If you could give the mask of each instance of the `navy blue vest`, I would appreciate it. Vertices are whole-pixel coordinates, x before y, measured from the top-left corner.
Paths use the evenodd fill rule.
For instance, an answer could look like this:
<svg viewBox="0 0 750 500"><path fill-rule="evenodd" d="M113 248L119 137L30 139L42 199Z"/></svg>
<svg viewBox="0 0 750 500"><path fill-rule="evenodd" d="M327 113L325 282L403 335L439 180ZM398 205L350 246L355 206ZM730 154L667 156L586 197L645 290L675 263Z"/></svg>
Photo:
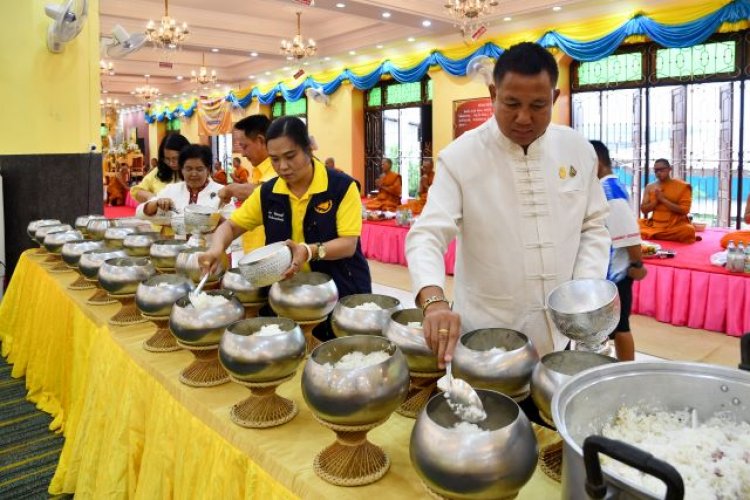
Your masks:
<svg viewBox="0 0 750 500"><path fill-rule="evenodd" d="M303 222L303 234L307 244L324 243L338 237L336 221L336 214L345 195L354 179L341 172L327 170L328 187L326 191L312 195ZM371 293L371 278L368 264L362 252L359 240L354 256L332 261L310 261L311 270L330 275L337 286L340 297L358 293ZM292 219L291 204L287 195L274 193L273 189L278 177L261 184L261 208L266 239L266 244L290 239L292 234Z"/></svg>

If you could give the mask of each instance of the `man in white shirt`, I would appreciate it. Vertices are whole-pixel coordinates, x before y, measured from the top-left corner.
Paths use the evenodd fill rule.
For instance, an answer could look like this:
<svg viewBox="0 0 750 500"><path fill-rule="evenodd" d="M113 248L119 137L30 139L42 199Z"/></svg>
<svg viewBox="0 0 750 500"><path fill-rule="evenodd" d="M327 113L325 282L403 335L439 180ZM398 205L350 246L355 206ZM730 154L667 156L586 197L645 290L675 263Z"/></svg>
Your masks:
<svg viewBox="0 0 750 500"><path fill-rule="evenodd" d="M450 360L460 333L482 328L503 327L523 332L530 338L540 355L565 348L569 340L557 331L546 312L546 297L557 285L574 278L606 278L610 240L604 223L609 209L598 181L596 155L586 139L568 127L550 125L552 107L560 92L555 88L559 71L552 55L538 44L522 43L510 48L497 61L490 90L495 116L479 127L462 135L439 154L435 177L425 209L407 236L406 253L417 302L424 310L424 336L442 363ZM455 302L452 310L444 296L445 269L443 255L454 236L458 239L454 288Z"/></svg>
<svg viewBox="0 0 750 500"><path fill-rule="evenodd" d="M633 361L635 354L634 341L630 329L629 320L632 304L632 288L633 280L641 280L647 275L642 260L641 238L639 224L630 206L627 192L612 171L612 164L608 149L601 141L591 141L598 158L598 175L611 211L606 222L612 242L612 247L607 278L617 285L621 303L620 321L614 331L610 336L614 341L617 358L621 361Z"/></svg>

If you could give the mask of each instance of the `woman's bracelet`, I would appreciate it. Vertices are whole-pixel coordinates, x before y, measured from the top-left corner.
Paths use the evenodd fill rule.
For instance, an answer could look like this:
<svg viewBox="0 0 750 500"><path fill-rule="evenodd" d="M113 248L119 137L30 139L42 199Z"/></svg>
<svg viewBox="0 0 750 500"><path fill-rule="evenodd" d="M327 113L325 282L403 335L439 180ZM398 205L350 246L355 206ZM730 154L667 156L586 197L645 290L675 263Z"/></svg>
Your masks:
<svg viewBox="0 0 750 500"><path fill-rule="evenodd" d="M302 243L302 244L305 248L307 252L307 255L306 262L310 262L312 258L313 254L310 245L306 244L307 243Z"/></svg>

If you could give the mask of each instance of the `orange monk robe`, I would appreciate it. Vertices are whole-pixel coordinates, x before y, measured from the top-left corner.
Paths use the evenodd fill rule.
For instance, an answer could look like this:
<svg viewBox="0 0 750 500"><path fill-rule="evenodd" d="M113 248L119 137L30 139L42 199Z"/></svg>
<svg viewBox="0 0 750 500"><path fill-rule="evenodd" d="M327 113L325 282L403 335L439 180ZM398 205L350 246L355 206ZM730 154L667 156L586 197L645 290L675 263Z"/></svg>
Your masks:
<svg viewBox="0 0 750 500"><path fill-rule="evenodd" d="M414 216L421 213L426 203L429 189L434 179L434 170L428 173L423 175L420 180L420 188L417 199L411 200L409 201L408 206Z"/></svg>
<svg viewBox="0 0 750 500"><path fill-rule="evenodd" d="M107 187L107 194L108 202L113 206L120 206L125 204L126 196L129 189L126 184L117 177L119 176L114 176L109 179Z"/></svg>
<svg viewBox="0 0 750 500"><path fill-rule="evenodd" d="M214 173L212 177L214 181L220 184L225 185L227 184L227 176L226 171L222 170Z"/></svg>
<svg viewBox="0 0 750 500"><path fill-rule="evenodd" d="M642 239L650 239L675 241L685 243L691 243L696 241L695 229L687 216L675 213L662 203L658 203L652 212L650 219L643 219L639 220ZM690 210L692 199L692 189L689 183L676 179L670 179L665 182L661 182L658 186L669 201L678 205L687 212ZM650 202L656 201L656 193L650 192Z"/></svg>
<svg viewBox="0 0 750 500"><path fill-rule="evenodd" d="M233 169L232 177L233 181L237 183L247 183L249 178L249 171L242 166L238 166Z"/></svg>
<svg viewBox="0 0 750 500"><path fill-rule="evenodd" d="M379 193L376 198L371 200L366 203L366 208L370 210L395 211L401 203L402 177L394 172L388 172L382 179Z"/></svg>

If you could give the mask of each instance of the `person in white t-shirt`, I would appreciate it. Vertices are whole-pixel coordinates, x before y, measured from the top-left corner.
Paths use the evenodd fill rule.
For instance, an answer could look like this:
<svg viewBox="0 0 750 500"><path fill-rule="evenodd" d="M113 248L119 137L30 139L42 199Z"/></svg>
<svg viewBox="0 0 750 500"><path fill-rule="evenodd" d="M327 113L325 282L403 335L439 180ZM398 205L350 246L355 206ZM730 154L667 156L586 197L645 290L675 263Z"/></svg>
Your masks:
<svg viewBox="0 0 750 500"><path fill-rule="evenodd" d="M634 361L635 350L634 342L629 323L632 303L632 281L643 279L647 273L642 261L641 238L638 222L630 206L627 193L618 179L612 172L612 164L608 149L601 141L591 141L598 158L598 175L610 208L606 223L612 242L607 278L616 284L621 302L621 310L620 321L611 336L614 340L617 358L621 361Z"/></svg>

